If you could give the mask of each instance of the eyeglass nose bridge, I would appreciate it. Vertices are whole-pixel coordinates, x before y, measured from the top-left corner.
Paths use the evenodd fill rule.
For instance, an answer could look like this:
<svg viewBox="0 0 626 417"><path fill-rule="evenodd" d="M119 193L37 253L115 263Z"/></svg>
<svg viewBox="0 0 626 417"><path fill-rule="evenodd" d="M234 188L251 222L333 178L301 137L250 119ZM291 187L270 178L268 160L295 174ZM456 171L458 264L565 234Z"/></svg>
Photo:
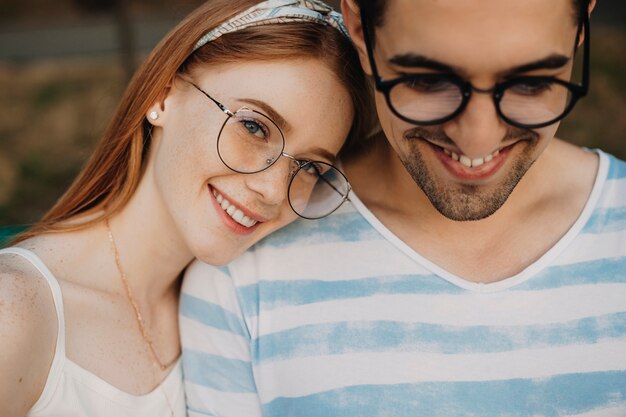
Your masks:
<svg viewBox="0 0 626 417"><path fill-rule="evenodd" d="M293 177L300 168L306 164L306 161L302 161L297 159L293 156L283 151L282 151L280 156L287 157L285 158L289 159L295 163L296 167L296 168L291 171L290 174L290 178L294 178Z"/></svg>
<svg viewBox="0 0 626 417"><path fill-rule="evenodd" d="M301 161L296 158L293 156L283 151L281 151L281 153L276 157L272 158L268 158L266 161L266 166L263 170L269 169L272 166L278 161L280 157L285 157L292 161L296 164L297 168L292 170L290 173L290 177L292 177L298 169L302 167L306 162Z"/></svg>
<svg viewBox="0 0 626 417"><path fill-rule="evenodd" d="M495 91L495 87L490 88L486 89L482 88L479 88L475 86L470 83L468 83L468 87L469 86L471 91L474 91L478 93L485 94L490 94L494 92Z"/></svg>
<svg viewBox="0 0 626 417"><path fill-rule="evenodd" d="M493 101L499 114L500 112L499 103L502 98L502 92L500 88L499 89L497 84L490 88L480 88L475 86L469 82L466 82L463 91L463 102L460 107L459 112L465 109L470 99L473 91L479 94L488 94L492 95Z"/></svg>

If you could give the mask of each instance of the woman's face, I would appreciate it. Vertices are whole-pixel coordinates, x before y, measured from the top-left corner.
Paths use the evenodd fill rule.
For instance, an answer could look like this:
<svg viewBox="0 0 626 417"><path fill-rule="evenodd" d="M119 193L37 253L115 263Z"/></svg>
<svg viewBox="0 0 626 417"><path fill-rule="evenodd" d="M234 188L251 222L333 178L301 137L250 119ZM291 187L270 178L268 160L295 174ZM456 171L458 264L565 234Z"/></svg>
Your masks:
<svg viewBox="0 0 626 417"><path fill-rule="evenodd" d="M240 174L224 166L217 153L217 138L227 116L201 92L180 78L175 78L163 101L150 108L159 112L159 119L149 121L153 124L153 146L145 177L154 184L154 193L165 221L172 225L194 256L208 263L216 265L227 263L261 238L292 221L297 217L290 207L286 196L292 164L288 158L282 157L268 169L254 174ZM301 160L317 160L331 163L343 144L352 123L353 109L348 92L324 63L311 58L228 64L199 68L185 77L233 112L243 107L268 115L281 126L285 141L284 152Z"/></svg>

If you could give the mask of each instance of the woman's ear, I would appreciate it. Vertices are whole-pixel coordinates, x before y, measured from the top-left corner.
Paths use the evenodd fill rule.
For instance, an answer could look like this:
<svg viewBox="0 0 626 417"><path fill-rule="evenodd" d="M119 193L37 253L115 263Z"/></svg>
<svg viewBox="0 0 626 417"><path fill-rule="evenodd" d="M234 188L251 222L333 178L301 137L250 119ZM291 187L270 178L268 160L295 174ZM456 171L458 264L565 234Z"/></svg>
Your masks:
<svg viewBox="0 0 626 417"><path fill-rule="evenodd" d="M162 126L164 116L166 115L166 106L165 102L168 95L172 87L171 81L163 90L157 99L148 109L145 115L149 123L155 126Z"/></svg>
<svg viewBox="0 0 626 417"><path fill-rule="evenodd" d="M344 20L344 22L354 45L358 52L362 68L366 74L371 75L371 68L366 50L360 14L360 9L355 0L341 0L341 10Z"/></svg>

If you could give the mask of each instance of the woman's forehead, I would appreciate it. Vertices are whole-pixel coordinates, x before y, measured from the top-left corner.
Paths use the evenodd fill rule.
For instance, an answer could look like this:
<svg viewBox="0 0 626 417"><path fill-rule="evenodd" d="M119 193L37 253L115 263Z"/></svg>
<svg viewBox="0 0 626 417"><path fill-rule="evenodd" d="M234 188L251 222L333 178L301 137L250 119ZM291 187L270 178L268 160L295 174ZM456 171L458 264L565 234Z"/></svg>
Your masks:
<svg viewBox="0 0 626 417"><path fill-rule="evenodd" d="M243 106L259 111L271 117L278 125L287 126L284 131L286 143L290 148L305 149L307 144L315 144L336 153L347 135L353 117L352 102L347 90L341 83L338 78L322 60L310 58L265 61L252 61L214 66L207 66L193 75L197 81L208 93L234 111Z"/></svg>

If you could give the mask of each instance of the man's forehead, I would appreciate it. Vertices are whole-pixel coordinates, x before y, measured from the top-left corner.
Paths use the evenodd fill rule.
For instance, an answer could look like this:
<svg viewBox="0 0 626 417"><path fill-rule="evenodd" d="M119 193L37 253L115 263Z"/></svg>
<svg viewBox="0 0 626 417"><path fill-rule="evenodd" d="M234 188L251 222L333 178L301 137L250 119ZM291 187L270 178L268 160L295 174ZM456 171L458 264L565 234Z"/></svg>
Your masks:
<svg viewBox="0 0 626 417"><path fill-rule="evenodd" d="M396 32L417 33L436 30L441 35L447 35L460 32L465 36L480 36L493 38L493 34L514 30L519 30L527 32L531 29L548 24L558 24L556 29L576 27L572 16L573 0L435 0L388 0L383 24L380 29Z"/></svg>
<svg viewBox="0 0 626 417"><path fill-rule="evenodd" d="M503 15L535 14L550 11L552 15L564 13L563 17L573 18L577 0L526 0L522 1L516 0L385 0L385 16L389 13L401 14L405 16L414 13L441 13L448 15L459 13L469 18L492 13ZM394 22L385 20L385 24Z"/></svg>
<svg viewBox="0 0 626 417"><path fill-rule="evenodd" d="M575 39L576 27L572 18L572 0L461 0L388 0L383 26L377 28L377 48L389 59L397 55L414 53L454 65L462 66L485 62L504 68L522 64L553 54L571 55Z"/></svg>

